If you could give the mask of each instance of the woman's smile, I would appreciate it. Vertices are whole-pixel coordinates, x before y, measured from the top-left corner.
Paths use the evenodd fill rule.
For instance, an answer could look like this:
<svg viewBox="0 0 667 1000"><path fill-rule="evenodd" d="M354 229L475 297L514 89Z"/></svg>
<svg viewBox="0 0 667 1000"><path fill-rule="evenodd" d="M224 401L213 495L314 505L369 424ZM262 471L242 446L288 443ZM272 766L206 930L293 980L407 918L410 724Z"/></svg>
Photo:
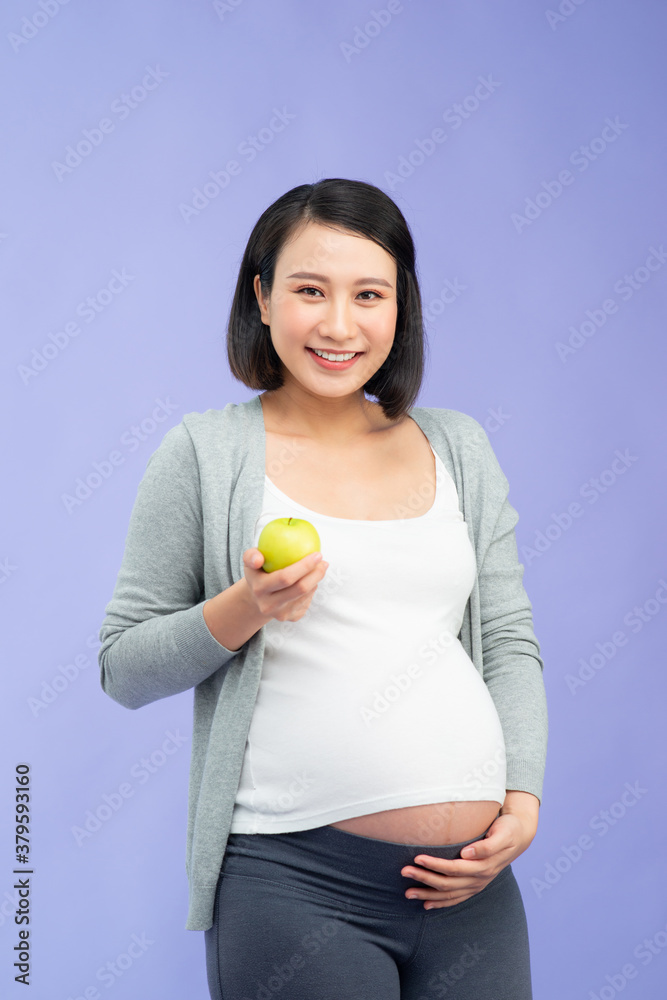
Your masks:
<svg viewBox="0 0 667 1000"><path fill-rule="evenodd" d="M313 359L320 367L331 370L344 370L352 366L364 352L347 352L327 351L324 358L316 349L307 347L306 349ZM333 359L336 355L341 359L339 360Z"/></svg>

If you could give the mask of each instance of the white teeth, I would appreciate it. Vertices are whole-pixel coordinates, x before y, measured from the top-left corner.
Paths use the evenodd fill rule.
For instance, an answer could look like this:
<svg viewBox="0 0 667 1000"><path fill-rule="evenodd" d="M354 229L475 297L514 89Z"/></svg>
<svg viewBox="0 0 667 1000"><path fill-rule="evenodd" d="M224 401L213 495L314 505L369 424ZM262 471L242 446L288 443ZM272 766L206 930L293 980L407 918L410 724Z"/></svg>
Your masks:
<svg viewBox="0 0 667 1000"><path fill-rule="evenodd" d="M315 353L319 356L331 361L343 361L351 359L355 356L356 352L353 352L345 354L334 354L321 351L314 349L314 353Z"/></svg>

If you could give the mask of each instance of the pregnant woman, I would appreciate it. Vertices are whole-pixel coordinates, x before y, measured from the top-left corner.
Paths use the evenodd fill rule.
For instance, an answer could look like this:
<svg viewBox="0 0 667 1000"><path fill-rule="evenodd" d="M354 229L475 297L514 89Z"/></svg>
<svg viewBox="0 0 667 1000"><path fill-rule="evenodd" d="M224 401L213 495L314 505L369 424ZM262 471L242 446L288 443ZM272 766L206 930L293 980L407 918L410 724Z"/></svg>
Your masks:
<svg viewBox="0 0 667 1000"><path fill-rule="evenodd" d="M207 976L212 1000L420 1000L444 996L458 1000L531 1000L528 932L522 898L510 865L536 835L546 757L547 717L543 670L515 538L516 512L507 499L509 486L480 423L457 410L413 406L422 382L424 337L413 240L404 217L390 197L364 182L330 179L293 188L267 209L254 227L242 261L228 327L228 356L233 376L262 395L220 410L187 413L151 456L134 506L123 561L100 634L101 683L106 693L129 709L195 687L186 866L191 889L187 929L205 931ZM319 532L321 551L273 573L264 572L257 540L268 521L289 516L309 520Z"/></svg>

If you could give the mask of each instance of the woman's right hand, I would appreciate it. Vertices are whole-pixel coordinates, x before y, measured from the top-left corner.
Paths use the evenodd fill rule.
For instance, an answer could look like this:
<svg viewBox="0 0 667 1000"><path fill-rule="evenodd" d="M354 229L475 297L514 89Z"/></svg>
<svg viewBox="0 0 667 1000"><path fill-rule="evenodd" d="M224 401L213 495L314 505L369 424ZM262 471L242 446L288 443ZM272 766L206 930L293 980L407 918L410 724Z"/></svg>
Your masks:
<svg viewBox="0 0 667 1000"><path fill-rule="evenodd" d="M282 569L267 573L261 568L265 558L258 548L251 548L243 552L244 572L252 602L263 617L274 618L279 621L297 621L301 619L310 605L313 596L329 565L322 557L320 552L310 554Z"/></svg>

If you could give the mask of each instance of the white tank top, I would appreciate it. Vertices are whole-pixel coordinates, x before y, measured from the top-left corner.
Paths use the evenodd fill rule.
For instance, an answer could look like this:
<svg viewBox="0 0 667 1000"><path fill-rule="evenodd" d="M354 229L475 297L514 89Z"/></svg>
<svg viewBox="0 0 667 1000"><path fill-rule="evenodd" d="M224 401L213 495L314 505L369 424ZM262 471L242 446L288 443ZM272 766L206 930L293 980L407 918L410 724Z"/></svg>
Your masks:
<svg viewBox="0 0 667 1000"><path fill-rule="evenodd" d="M270 621L265 627L265 649L261 679L247 740L230 833L279 833L304 830L383 810L438 802L491 800L503 804L506 792L505 746L499 717L487 686L457 637L476 574L476 561L452 478L435 451L436 485L434 505L420 517L385 520L355 520L318 514L289 498L265 475L264 502L254 530L254 547L264 526L276 517L306 517L318 530L323 557L330 565L304 616L297 622Z"/></svg>

